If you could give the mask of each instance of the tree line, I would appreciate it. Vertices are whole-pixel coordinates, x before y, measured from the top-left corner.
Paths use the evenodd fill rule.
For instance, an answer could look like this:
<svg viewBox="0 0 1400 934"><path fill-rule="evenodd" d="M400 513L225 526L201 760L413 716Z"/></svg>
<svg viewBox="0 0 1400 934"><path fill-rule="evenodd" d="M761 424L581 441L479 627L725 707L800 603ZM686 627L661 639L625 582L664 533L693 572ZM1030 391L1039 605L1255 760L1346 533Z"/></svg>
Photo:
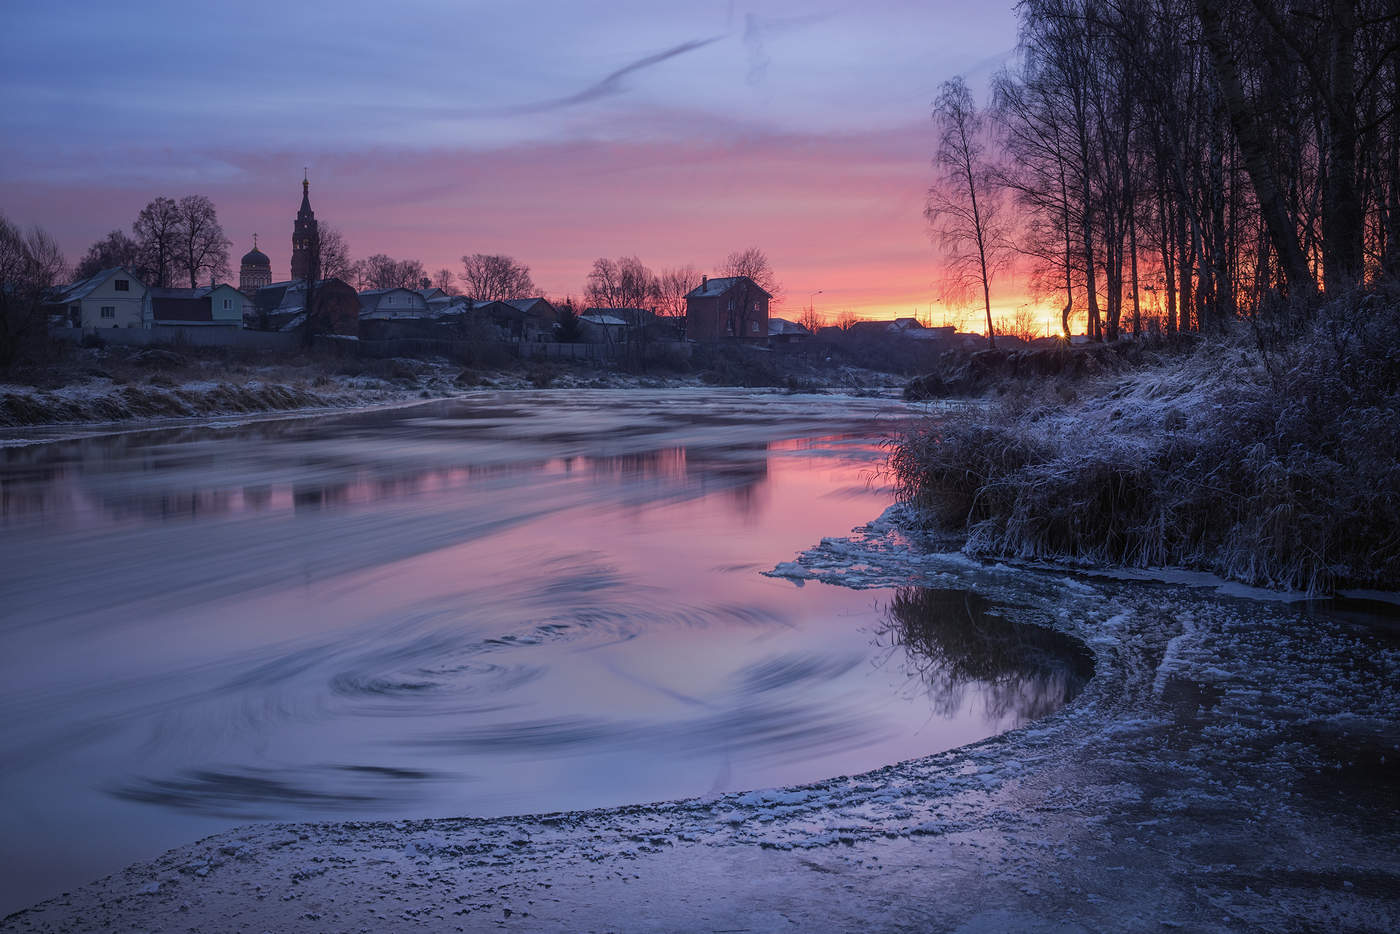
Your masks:
<svg viewBox="0 0 1400 934"><path fill-rule="evenodd" d="M939 178L930 194L928 215L953 262L952 291L983 291L1012 256L1020 258L1041 296L1058 295L1066 337L1073 317L1082 316L1091 339L1114 340L1121 332L1210 330L1237 316L1297 323L1321 294L1333 297L1400 272L1400 14L1392 0L1025 0L1019 6L1019 64L994 77L990 105L978 111L960 80L947 84L934 110L940 127Z"/></svg>

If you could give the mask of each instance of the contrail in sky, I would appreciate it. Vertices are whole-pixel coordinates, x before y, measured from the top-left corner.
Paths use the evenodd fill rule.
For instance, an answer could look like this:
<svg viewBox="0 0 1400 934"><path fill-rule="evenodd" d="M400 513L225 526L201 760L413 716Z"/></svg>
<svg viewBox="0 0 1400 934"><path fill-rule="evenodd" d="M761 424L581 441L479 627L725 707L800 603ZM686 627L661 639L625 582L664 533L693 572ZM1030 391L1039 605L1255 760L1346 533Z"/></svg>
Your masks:
<svg viewBox="0 0 1400 934"><path fill-rule="evenodd" d="M612 72L596 83L575 94L562 98L489 111L494 115L508 115L538 113L575 106L620 93L624 90L623 81L627 76L688 52L698 49L719 40L723 35L709 38L688 41L662 51L642 58Z"/></svg>

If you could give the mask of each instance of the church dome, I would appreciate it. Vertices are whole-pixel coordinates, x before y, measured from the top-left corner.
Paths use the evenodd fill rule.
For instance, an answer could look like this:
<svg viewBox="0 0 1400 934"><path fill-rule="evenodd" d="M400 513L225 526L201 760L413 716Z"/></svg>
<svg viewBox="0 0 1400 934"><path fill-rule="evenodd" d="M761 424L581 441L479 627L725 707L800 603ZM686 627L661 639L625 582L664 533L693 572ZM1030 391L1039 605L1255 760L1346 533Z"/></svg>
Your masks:
<svg viewBox="0 0 1400 934"><path fill-rule="evenodd" d="M241 260L242 265L270 266L270 260L268 256L261 251L255 246L252 250L244 255Z"/></svg>

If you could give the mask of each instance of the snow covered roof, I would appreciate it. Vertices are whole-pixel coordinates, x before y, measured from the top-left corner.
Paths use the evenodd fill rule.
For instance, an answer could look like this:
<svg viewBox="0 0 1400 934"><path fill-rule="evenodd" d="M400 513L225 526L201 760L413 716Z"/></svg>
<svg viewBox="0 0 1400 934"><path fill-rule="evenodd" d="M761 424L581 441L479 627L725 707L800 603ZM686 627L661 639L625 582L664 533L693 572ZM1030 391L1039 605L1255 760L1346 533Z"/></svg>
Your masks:
<svg viewBox="0 0 1400 934"><path fill-rule="evenodd" d="M596 325L626 327L628 323L625 319L613 315L590 312L580 316L580 320L588 322Z"/></svg>
<svg viewBox="0 0 1400 934"><path fill-rule="evenodd" d="M771 298L771 294L761 288L747 276L736 276L734 277L710 278L703 281L701 285L686 294L685 298L698 297L711 297L721 295L743 282L747 282L750 287Z"/></svg>
<svg viewBox="0 0 1400 934"><path fill-rule="evenodd" d="M810 332L802 325L783 318L768 318L768 336L791 335L806 335Z"/></svg>
<svg viewBox="0 0 1400 934"><path fill-rule="evenodd" d="M140 281L124 267L113 267L102 270L87 278L59 288L54 292L50 302L56 304L78 301L90 295L94 290L119 273L124 273L130 278L136 281Z"/></svg>
<svg viewBox="0 0 1400 934"><path fill-rule="evenodd" d="M552 313L553 309L552 304L542 297L507 299L505 303L527 314L538 314L546 310Z"/></svg>

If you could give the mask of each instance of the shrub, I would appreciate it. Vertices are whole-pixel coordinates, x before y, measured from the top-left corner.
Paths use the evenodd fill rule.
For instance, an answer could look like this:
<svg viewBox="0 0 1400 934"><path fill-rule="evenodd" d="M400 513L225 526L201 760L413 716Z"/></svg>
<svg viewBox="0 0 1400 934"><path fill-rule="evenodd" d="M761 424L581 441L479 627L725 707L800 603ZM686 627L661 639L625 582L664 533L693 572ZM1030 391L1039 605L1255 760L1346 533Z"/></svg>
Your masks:
<svg viewBox="0 0 1400 934"><path fill-rule="evenodd" d="M1400 587L1400 308L1371 299L1360 315L1350 306L1328 308L1306 334L1285 347L1262 352L1241 338L1204 344L1188 355L1093 387L1081 403L1002 402L929 421L893 444L892 462L901 498L923 510L932 523L965 532L967 550L1004 556L1086 560L1142 566L1175 565L1206 570L1254 585L1320 592L1339 586Z"/></svg>

